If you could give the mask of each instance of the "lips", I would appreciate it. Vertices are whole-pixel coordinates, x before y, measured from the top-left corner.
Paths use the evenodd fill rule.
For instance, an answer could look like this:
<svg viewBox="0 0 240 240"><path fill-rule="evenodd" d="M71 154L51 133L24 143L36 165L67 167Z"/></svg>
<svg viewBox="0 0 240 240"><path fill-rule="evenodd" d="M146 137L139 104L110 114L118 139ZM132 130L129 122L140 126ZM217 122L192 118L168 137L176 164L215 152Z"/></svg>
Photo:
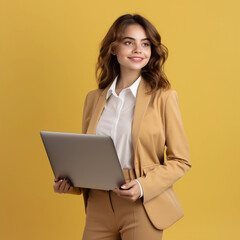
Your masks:
<svg viewBox="0 0 240 240"><path fill-rule="evenodd" d="M135 62L141 62L143 59L144 58L138 57L129 57L129 59Z"/></svg>

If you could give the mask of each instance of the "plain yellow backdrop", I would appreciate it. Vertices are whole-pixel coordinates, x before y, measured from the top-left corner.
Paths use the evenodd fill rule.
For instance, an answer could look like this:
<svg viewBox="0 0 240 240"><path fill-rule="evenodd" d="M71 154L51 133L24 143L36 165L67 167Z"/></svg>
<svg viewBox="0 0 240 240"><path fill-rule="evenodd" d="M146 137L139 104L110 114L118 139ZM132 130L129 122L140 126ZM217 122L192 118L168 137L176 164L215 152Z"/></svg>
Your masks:
<svg viewBox="0 0 240 240"><path fill-rule="evenodd" d="M151 21L162 35L162 42L169 48L169 57L166 63L166 72L170 82L179 95L179 103L186 133L189 141L192 169L174 185L186 216L164 232L163 240L215 240L239 240L240 214L240 159L239 155L240 115L239 111L240 69L240 38L239 17L240 3L236 0L204 0L200 1L184 0L160 1L124 0L116 2L109 0L96 1L58 0L0 0L0 176L0 240L43 240L81 239L85 219L82 196L62 195L53 192L53 175L40 138L40 130L81 133L81 122L84 98L87 92L97 87L94 73L100 42L115 19L125 13L139 13Z"/></svg>

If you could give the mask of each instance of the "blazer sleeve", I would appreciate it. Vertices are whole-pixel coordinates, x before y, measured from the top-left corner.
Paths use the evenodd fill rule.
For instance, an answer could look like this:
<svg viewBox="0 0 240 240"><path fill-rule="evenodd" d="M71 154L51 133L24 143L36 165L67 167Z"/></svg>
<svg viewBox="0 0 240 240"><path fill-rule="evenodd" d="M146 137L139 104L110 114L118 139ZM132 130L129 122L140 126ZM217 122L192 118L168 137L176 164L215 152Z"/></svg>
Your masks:
<svg viewBox="0 0 240 240"><path fill-rule="evenodd" d="M85 134L86 134L87 130L90 120L90 117L91 113L90 115L91 108L87 105L89 105L89 93L88 93L85 99L83 111L82 124L82 133Z"/></svg>
<svg viewBox="0 0 240 240"><path fill-rule="evenodd" d="M188 143L184 129L181 116L180 111L178 104L178 96L176 90L171 90L167 97L165 104L164 114L165 126L165 137L166 141L165 144L167 148L166 153L167 158L163 165L155 165L151 170L146 172L145 176L138 178L143 190L143 203L147 202L155 197L159 195L172 185L188 171L191 167L189 160L189 150Z"/></svg>

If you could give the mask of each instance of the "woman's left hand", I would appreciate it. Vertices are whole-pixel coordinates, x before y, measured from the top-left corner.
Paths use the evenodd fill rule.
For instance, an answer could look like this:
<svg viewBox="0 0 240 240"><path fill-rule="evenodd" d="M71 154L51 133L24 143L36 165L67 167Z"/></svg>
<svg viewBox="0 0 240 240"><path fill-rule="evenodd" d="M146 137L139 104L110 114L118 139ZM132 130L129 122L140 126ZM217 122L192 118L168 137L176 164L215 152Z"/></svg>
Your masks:
<svg viewBox="0 0 240 240"><path fill-rule="evenodd" d="M121 186L122 189L114 188L116 189L112 190L114 192L120 197L128 200L132 202L135 202L139 197L141 193L141 191L139 185L136 180L133 180Z"/></svg>

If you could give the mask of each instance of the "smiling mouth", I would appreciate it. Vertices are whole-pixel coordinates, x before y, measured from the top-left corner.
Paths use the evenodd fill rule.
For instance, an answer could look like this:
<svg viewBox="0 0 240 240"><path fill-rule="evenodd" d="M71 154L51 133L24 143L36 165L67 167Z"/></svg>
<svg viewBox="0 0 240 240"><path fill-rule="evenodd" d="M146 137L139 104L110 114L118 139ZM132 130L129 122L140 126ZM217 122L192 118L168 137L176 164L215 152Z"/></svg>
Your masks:
<svg viewBox="0 0 240 240"><path fill-rule="evenodd" d="M144 59L143 58L131 57L129 57L129 59L135 62L140 62Z"/></svg>

